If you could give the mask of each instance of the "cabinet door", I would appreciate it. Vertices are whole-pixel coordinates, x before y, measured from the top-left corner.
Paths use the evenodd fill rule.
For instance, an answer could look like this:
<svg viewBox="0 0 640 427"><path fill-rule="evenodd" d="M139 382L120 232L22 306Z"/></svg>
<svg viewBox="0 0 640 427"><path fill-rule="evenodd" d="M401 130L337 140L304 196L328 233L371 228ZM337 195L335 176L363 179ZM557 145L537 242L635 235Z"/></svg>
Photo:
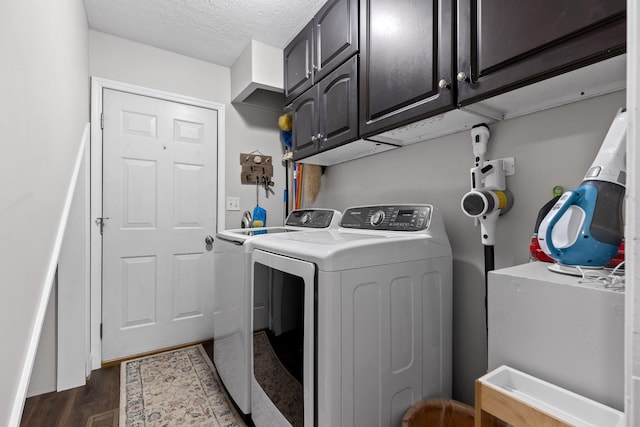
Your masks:
<svg viewBox="0 0 640 427"><path fill-rule="evenodd" d="M464 72L467 79L458 83L458 104L463 105L574 69L624 52L626 36L626 11L625 0L585 0L579 1L563 0L516 1L508 0L458 0L459 8L458 68L456 72Z"/></svg>
<svg viewBox="0 0 640 427"><path fill-rule="evenodd" d="M312 64L313 58L313 22L310 22L285 48L283 53L284 61L284 86L286 100L285 104L289 103L296 97L312 86L313 82Z"/></svg>
<svg viewBox="0 0 640 427"><path fill-rule="evenodd" d="M318 149L317 139L318 129L318 108L317 104L318 96L318 86L314 86L295 99L292 104L291 111L293 118L292 139L293 137L293 155L294 161L316 153Z"/></svg>
<svg viewBox="0 0 640 427"><path fill-rule="evenodd" d="M438 82L443 78L448 85L452 75L452 0L360 0L360 131L362 136L368 136L422 118L453 109L453 94L449 87L440 88Z"/></svg>
<svg viewBox="0 0 640 427"><path fill-rule="evenodd" d="M318 135L321 151L355 140L358 136L358 116L357 57L354 56L318 83L320 136Z"/></svg>
<svg viewBox="0 0 640 427"><path fill-rule="evenodd" d="M314 82L319 81L358 50L358 0L329 0L318 13L314 19L315 53L314 65L315 69Z"/></svg>

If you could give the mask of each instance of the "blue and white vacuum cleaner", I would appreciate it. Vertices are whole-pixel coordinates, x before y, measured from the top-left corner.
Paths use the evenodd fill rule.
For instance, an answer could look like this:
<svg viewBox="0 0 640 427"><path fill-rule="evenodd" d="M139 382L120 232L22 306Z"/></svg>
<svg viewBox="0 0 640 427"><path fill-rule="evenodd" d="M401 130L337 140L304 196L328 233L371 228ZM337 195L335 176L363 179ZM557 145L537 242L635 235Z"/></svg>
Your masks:
<svg viewBox="0 0 640 427"><path fill-rule="evenodd" d="M542 250L557 263L549 269L560 273L580 275L580 269L600 269L607 265L615 255L624 236L623 217L623 204L626 180L626 109L622 108L617 113L597 155L579 187L575 190L565 192L541 222L538 231L538 239Z"/></svg>

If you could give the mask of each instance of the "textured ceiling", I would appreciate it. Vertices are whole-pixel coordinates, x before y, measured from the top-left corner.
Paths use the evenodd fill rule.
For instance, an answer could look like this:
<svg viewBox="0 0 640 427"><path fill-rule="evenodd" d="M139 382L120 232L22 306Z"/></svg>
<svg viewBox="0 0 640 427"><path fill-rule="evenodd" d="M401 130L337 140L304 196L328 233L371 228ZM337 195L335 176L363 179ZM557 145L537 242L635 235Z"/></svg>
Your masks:
<svg viewBox="0 0 640 427"><path fill-rule="evenodd" d="M252 38L281 49L310 21L326 0L139 0L84 0L89 24L91 29L224 66L230 67Z"/></svg>

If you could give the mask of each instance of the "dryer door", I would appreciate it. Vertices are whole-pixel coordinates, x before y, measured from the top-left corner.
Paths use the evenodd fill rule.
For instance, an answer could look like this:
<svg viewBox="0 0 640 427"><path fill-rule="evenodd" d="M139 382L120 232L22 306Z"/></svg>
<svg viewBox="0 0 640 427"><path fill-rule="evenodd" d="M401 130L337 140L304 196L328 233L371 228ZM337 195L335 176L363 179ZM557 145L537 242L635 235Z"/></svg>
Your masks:
<svg viewBox="0 0 640 427"><path fill-rule="evenodd" d="M312 263L254 249L252 257L252 295L254 335L252 345L253 356L251 406L252 417L256 426L314 426L315 378L316 373L315 342L316 333L315 322L316 266Z"/></svg>

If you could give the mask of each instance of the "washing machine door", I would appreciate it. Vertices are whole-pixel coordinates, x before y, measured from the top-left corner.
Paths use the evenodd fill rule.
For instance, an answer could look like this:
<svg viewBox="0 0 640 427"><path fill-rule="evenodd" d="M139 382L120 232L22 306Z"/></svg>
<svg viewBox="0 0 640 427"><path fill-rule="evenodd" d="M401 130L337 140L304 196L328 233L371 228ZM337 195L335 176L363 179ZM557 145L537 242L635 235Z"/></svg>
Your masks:
<svg viewBox="0 0 640 427"><path fill-rule="evenodd" d="M314 321L316 284L316 268L313 263L255 249L252 255L252 297L254 334L251 353L252 357L251 409L253 421L257 427L285 426L314 426L316 356L316 334Z"/></svg>

